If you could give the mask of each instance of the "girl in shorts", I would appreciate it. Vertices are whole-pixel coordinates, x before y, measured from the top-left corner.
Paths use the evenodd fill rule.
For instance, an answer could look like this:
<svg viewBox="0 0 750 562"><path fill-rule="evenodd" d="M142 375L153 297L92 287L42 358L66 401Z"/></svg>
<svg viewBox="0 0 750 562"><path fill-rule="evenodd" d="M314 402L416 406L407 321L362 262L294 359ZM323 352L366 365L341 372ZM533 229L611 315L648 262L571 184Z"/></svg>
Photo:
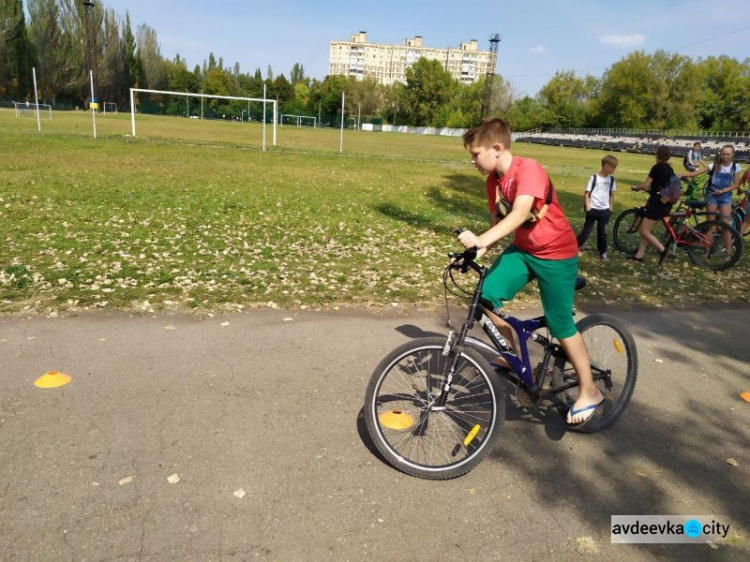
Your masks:
<svg viewBox="0 0 750 562"><path fill-rule="evenodd" d="M630 188L635 191L649 191L650 195L645 208L642 222L639 230L640 238L638 250L628 258L639 262L643 261L647 247L650 243L661 253L664 248L662 244L651 232L655 224L670 213L673 204L666 198L660 195L661 189L669 183L670 177L675 173L668 163L671 156L671 150L667 147L662 146L656 150L656 163L651 169L648 176L642 185Z"/></svg>
<svg viewBox="0 0 750 562"><path fill-rule="evenodd" d="M719 218L724 222L731 225L732 197L732 192L737 189L742 178L742 168L734 161L735 151L733 145L724 145L715 161L708 166L709 183L706 189L706 211L709 218L715 219ZM731 236L726 232L725 240L728 252L731 252ZM693 177L701 173L700 169L683 175L683 177Z"/></svg>

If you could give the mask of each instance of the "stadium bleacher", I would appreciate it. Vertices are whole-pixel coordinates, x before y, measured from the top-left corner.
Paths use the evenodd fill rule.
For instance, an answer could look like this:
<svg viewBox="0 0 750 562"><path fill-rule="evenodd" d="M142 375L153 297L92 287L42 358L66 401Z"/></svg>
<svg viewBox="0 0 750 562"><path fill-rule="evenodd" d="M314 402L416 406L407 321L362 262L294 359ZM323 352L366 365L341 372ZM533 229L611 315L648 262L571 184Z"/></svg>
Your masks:
<svg viewBox="0 0 750 562"><path fill-rule="evenodd" d="M730 144L735 147L737 161L750 162L750 133L742 133L730 132L724 133L710 132L694 134L668 134L657 131L578 129L560 129L538 130L514 133L513 140L548 145L601 150L615 152L625 152L647 154L653 154L658 146L669 146L674 156L682 158L696 141L701 142L705 161L713 159L723 145Z"/></svg>

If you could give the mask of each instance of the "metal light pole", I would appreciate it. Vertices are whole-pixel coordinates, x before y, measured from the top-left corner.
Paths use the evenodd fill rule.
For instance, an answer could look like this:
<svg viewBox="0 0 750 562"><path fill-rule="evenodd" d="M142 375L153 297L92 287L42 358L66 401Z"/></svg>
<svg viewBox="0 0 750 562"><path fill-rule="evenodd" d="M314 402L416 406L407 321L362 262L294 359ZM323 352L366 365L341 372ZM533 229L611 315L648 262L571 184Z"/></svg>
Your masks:
<svg viewBox="0 0 750 562"><path fill-rule="evenodd" d="M83 4L86 12L86 26L87 48L87 59L89 72L91 92L90 101L90 107L92 111L93 137L97 138L96 129L96 111L98 107L97 101L95 97L94 76L93 71L95 64L95 46L92 37L94 32L92 10L95 5L91 0L83 0Z"/></svg>

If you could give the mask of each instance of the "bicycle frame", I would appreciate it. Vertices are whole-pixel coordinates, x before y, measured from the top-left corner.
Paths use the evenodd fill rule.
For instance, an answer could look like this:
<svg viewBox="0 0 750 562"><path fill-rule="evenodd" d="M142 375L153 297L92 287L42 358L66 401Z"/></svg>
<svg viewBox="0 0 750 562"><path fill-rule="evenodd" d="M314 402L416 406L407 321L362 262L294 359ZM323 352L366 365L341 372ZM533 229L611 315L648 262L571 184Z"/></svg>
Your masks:
<svg viewBox="0 0 750 562"><path fill-rule="evenodd" d="M685 221L692 216L707 213L699 213L690 207L688 210L684 212L670 214L669 217L663 217L662 220L666 227L668 236L674 241L677 246L710 246L711 240L697 231ZM697 241L699 243L691 243L691 238Z"/></svg>
<svg viewBox="0 0 750 562"><path fill-rule="evenodd" d="M514 384L523 386L532 393L542 396L555 402L560 402L554 394L579 385L576 381L542 392L550 360L559 357L561 352L560 346L535 331L546 326L546 318L542 316L526 320L520 320L502 311L498 311L498 315L511 326L517 337L521 355L515 352L507 340L488 316L481 302L482 289L488 270L470 260L462 265L461 269L464 273L470 268L479 274L479 280L474 291L468 314L457 335L455 330L451 328L442 355L447 356L454 348L463 346L465 343L502 356L510 367L510 373L501 373ZM528 340L536 342L546 350L539 370L541 376L535 382L528 351ZM460 359L460 354L455 354L441 395L435 403L438 408L444 407L451 387L452 380ZM468 336L469 330L473 328L474 322L478 322L493 344L495 348ZM595 380L608 379L611 375L610 371L597 369L593 366Z"/></svg>

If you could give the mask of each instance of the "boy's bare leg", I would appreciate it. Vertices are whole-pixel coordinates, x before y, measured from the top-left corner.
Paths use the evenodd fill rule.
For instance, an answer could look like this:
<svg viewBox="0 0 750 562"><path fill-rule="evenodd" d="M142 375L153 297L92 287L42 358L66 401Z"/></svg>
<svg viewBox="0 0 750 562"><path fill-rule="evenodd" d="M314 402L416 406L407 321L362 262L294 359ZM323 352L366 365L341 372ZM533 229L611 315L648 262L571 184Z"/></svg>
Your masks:
<svg viewBox="0 0 750 562"><path fill-rule="evenodd" d="M603 396L594 382L587 348L581 335L578 331L576 334L568 338L559 340L575 370L579 381L579 397L575 402L572 409L578 410L585 407L598 404L603 400ZM571 424L577 424L592 415L591 410L571 417L568 413L567 423Z"/></svg>
<svg viewBox="0 0 750 562"><path fill-rule="evenodd" d="M489 318L495 325L514 351L517 351L513 335L513 331L510 325L497 315L486 309L484 309ZM506 360L502 356L498 356L494 361L498 364L507 368L510 368Z"/></svg>

